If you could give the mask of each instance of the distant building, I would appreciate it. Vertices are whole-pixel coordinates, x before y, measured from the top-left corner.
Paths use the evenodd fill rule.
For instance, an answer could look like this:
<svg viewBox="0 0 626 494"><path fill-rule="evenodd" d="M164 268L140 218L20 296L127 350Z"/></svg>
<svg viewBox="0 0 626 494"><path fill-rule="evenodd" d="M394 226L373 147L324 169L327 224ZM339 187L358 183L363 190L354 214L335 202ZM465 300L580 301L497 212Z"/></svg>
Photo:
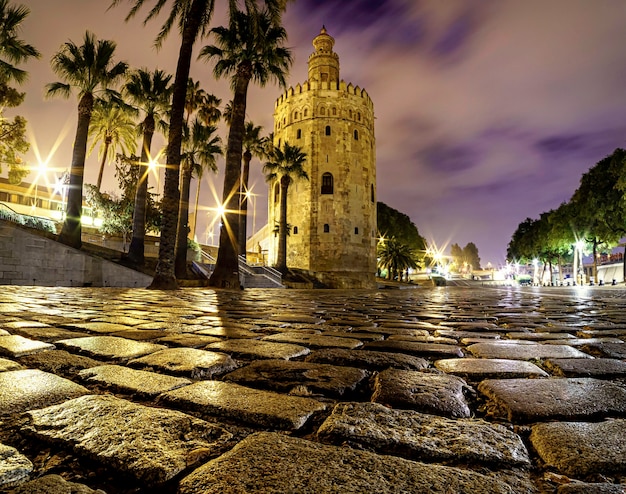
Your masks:
<svg viewBox="0 0 626 494"><path fill-rule="evenodd" d="M285 142L300 147L307 156L305 168L310 180L296 180L290 186L288 196L288 223L291 227L287 242L287 263L289 267L308 271L330 287L374 287L376 267L376 165L373 103L366 91L340 79L339 57L333 50L335 40L323 28L313 41L314 51L308 59L308 80L288 89L276 102L274 116L274 146L282 146ZM271 265L276 259L277 241L271 233L279 221L280 187L276 181L269 184L268 203L268 226L264 231L269 237L267 260Z"/></svg>

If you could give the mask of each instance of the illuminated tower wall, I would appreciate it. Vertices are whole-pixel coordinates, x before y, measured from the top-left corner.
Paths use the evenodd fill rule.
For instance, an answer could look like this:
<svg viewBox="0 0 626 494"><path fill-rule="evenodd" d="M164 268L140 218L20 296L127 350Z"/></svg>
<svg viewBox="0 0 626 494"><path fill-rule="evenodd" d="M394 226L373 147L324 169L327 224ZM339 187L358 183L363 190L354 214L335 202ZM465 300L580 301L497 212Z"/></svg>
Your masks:
<svg viewBox="0 0 626 494"><path fill-rule="evenodd" d="M333 52L334 40L323 28L313 41L314 51L308 59L308 80L289 89L276 101L274 117L274 145L282 147L285 142L300 147L307 156L305 167L309 180L296 179L289 187L287 221L291 228L287 241L287 263L289 267L309 271L328 286L338 288L374 286L376 267L376 169L373 103L366 91L339 78L339 56ZM269 223L270 229L279 222L279 183L270 183L269 204ZM269 260L275 259L277 242L273 242Z"/></svg>

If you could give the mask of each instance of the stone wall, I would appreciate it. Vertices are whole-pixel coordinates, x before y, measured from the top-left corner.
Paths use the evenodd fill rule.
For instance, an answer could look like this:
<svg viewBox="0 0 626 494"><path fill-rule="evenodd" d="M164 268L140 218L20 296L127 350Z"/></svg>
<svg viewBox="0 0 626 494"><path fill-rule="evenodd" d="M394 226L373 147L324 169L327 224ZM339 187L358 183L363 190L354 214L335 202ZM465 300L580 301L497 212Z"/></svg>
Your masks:
<svg viewBox="0 0 626 494"><path fill-rule="evenodd" d="M153 279L149 276L100 258L91 256L84 252L61 244L50 238L28 230L12 223L0 220L0 285L70 286L117 287L147 287Z"/></svg>

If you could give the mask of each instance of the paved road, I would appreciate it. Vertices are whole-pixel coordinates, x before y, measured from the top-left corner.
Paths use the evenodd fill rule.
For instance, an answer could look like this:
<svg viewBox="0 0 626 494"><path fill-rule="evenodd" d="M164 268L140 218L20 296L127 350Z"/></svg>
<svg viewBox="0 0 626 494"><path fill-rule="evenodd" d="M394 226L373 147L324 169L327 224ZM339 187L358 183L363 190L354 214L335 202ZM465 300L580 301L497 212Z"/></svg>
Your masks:
<svg viewBox="0 0 626 494"><path fill-rule="evenodd" d="M626 474L626 291L619 288L470 288L454 287L367 291L246 290L239 292L187 289L166 293L139 289L79 289L6 286L0 289L0 492L215 493L273 492L558 493L624 493Z"/></svg>

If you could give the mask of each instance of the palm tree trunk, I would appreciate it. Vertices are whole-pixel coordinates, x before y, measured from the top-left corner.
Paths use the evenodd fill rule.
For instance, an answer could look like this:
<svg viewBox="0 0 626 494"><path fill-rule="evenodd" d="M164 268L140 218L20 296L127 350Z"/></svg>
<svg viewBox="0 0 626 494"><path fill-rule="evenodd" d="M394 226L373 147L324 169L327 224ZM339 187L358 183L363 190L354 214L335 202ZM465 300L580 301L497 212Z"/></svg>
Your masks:
<svg viewBox="0 0 626 494"><path fill-rule="evenodd" d="M148 166L152 139L154 131L154 118L150 116L144 120L144 131L142 147L141 160L142 171L139 176L136 191L134 206L132 236L127 257L130 261L139 265L143 265L145 260L146 211L148 192L148 182L150 170Z"/></svg>
<svg viewBox="0 0 626 494"><path fill-rule="evenodd" d="M245 118L247 90L251 76L250 72L241 73L239 69L236 78L232 109L232 119L228 138L222 203L226 211L223 218L220 232L218 256L215 269L209 281L209 286L227 288L240 288L238 260L238 247L237 237L239 233L239 192L241 173L241 164L245 123Z"/></svg>
<svg viewBox="0 0 626 494"><path fill-rule="evenodd" d="M195 238L196 233L196 229L198 221L198 212L199 196L201 184L201 178L202 177L198 176L198 182L195 195L195 207L194 205L195 216L192 233L192 238Z"/></svg>
<svg viewBox="0 0 626 494"><path fill-rule="evenodd" d="M177 278L185 278L187 271L186 267L187 261L187 241L189 230L188 221L190 186L192 172L191 165L187 163L182 168L182 183L180 195L179 212L177 233L175 265L175 274Z"/></svg>
<svg viewBox="0 0 626 494"><path fill-rule="evenodd" d="M206 0L193 0L183 28L173 92L167 150L167 162L164 181L164 193L162 201L162 209L163 213L159 249L159 258L152 283L148 288L155 289L178 289L174 268L178 215L179 191L178 187L179 181L180 155L185 101L191 61L194 43L197 37Z"/></svg>
<svg viewBox="0 0 626 494"><path fill-rule="evenodd" d="M276 269L284 275L288 272L287 263L287 224L287 196L289 184L289 177L285 175L281 177L280 184L280 207L279 230L279 242L277 256L277 264Z"/></svg>
<svg viewBox="0 0 626 494"><path fill-rule="evenodd" d="M81 226L84 168L85 163L87 146L89 125L93 108L93 94L87 93L82 96L78 106L78 118L76 134L74 142L66 209L66 217L59 237L59 241L64 244L79 249L82 244L81 235L82 233Z"/></svg>
<svg viewBox="0 0 626 494"><path fill-rule="evenodd" d="M247 210L248 198L247 193L248 189L249 173L250 162L252 157L248 151L243 154L243 169L241 178L240 201L240 209L239 242L239 254L246 257L247 218Z"/></svg>
<svg viewBox="0 0 626 494"><path fill-rule="evenodd" d="M104 169L108 155L109 147L111 143L111 138L106 136L105 141L105 146L102 158L100 165L98 177L97 182L97 188L100 193L101 187L103 176Z"/></svg>

